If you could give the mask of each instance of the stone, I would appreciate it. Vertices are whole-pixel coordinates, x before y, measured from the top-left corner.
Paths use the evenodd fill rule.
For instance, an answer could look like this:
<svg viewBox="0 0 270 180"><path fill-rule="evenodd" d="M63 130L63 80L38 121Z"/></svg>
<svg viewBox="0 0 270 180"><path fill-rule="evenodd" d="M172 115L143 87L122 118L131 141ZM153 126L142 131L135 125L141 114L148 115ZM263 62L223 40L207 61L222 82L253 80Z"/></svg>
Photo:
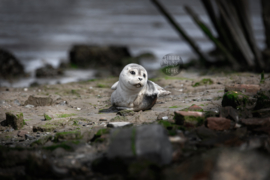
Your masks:
<svg viewBox="0 0 270 180"><path fill-rule="evenodd" d="M104 117L103 117L98 120L100 121L106 121L108 120Z"/></svg>
<svg viewBox="0 0 270 180"><path fill-rule="evenodd" d="M143 125L138 127L120 128L114 129L111 133L111 138L110 143L107 154L110 159L115 158L136 158L134 157L143 158L152 161L159 164L169 164L172 159L172 147L165 130L162 126L158 125Z"/></svg>
<svg viewBox="0 0 270 180"><path fill-rule="evenodd" d="M269 117L267 118L255 118L241 119L241 123L247 126L255 127L262 126L269 126L270 124L270 119Z"/></svg>
<svg viewBox="0 0 270 180"><path fill-rule="evenodd" d="M219 107L220 118L221 117L228 118L234 120L236 122L240 121L239 120L239 117L237 111L237 110L230 106L226 106L228 107Z"/></svg>
<svg viewBox="0 0 270 180"><path fill-rule="evenodd" d="M158 120L165 120L163 118L166 117L169 119L165 119L169 121L175 121L173 120L174 116L174 113L168 110L169 111L165 111L163 112L158 114L157 119Z"/></svg>
<svg viewBox="0 0 270 180"><path fill-rule="evenodd" d="M52 66L53 65L47 64L45 66L40 68L36 69L35 73L37 78L51 77L55 77L59 75L63 75L63 70L59 68L57 68L57 69Z"/></svg>
<svg viewBox="0 0 270 180"><path fill-rule="evenodd" d="M25 134L25 139L33 140L34 138L34 137L28 134Z"/></svg>
<svg viewBox="0 0 270 180"><path fill-rule="evenodd" d="M270 90L268 89L264 89L260 90L257 94L257 100L256 105L254 109L256 110L270 108Z"/></svg>
<svg viewBox="0 0 270 180"><path fill-rule="evenodd" d="M202 125L204 121L204 114L202 112L192 111L176 111L174 112L175 116L175 123L179 125L183 125L185 123L189 123L195 125L195 126Z"/></svg>
<svg viewBox="0 0 270 180"><path fill-rule="evenodd" d="M256 103L256 99L248 96L240 92L234 91L229 91L225 93L222 100L222 107L231 106L236 109L250 107L254 107Z"/></svg>
<svg viewBox="0 0 270 180"><path fill-rule="evenodd" d="M107 125L107 127L114 127L112 128L121 127L130 126L133 124L129 122L109 122Z"/></svg>
<svg viewBox="0 0 270 180"><path fill-rule="evenodd" d="M234 85L225 86L225 93L229 91L237 91L245 94L252 95L258 94L256 93L260 90L260 86L259 85L251 84L236 84Z"/></svg>
<svg viewBox="0 0 270 180"><path fill-rule="evenodd" d="M21 105L19 101L20 100L15 99L13 102L13 104L18 105L16 106L20 106Z"/></svg>
<svg viewBox="0 0 270 180"><path fill-rule="evenodd" d="M47 120L52 120L54 117L52 114L47 112L48 113L44 113L44 119Z"/></svg>
<svg viewBox="0 0 270 180"><path fill-rule="evenodd" d="M19 61L13 54L6 50L2 49L0 49L0 78L8 79L13 78L22 77L20 76L25 75L24 68L22 64Z"/></svg>
<svg viewBox="0 0 270 180"><path fill-rule="evenodd" d="M130 110L122 110L118 112L117 111L117 115L124 116L132 116L136 113L134 111Z"/></svg>
<svg viewBox="0 0 270 180"><path fill-rule="evenodd" d="M231 128L231 120L221 117L208 117L207 120L207 126L209 129L216 130L227 130Z"/></svg>
<svg viewBox="0 0 270 180"><path fill-rule="evenodd" d="M7 112L6 115L6 124L11 126L16 130L21 129L24 125L23 113L16 114L10 113L12 112Z"/></svg>
<svg viewBox="0 0 270 180"><path fill-rule="evenodd" d="M63 106L68 105L68 101L64 100L61 98L57 98L53 103L53 104L58 105L59 105Z"/></svg>
<svg viewBox="0 0 270 180"><path fill-rule="evenodd" d="M55 125L40 125L38 126L33 126L33 132L39 132L37 131L44 132L49 132L53 131L57 128L59 128Z"/></svg>
<svg viewBox="0 0 270 180"><path fill-rule="evenodd" d="M17 136L20 137L25 137L25 134L27 134L27 131L18 131Z"/></svg>
<svg viewBox="0 0 270 180"><path fill-rule="evenodd" d="M53 99L49 96L42 96L32 95L28 97L28 101L27 99L24 104L26 105L28 104L36 106L48 106L52 105L53 101Z"/></svg>
<svg viewBox="0 0 270 180"><path fill-rule="evenodd" d="M254 117L260 117L261 118L270 117L270 108L263 108L265 109L261 109L253 111L253 113L252 113Z"/></svg>
<svg viewBox="0 0 270 180"><path fill-rule="evenodd" d="M76 65L79 67L85 68L89 67L94 68L104 68L108 70L103 72L111 72L111 74L119 75L122 69L126 64L133 63L139 63L138 59L134 58L132 58L129 51L127 47L123 46L105 46L85 45L77 45L73 46L69 53L69 59L71 64Z"/></svg>
<svg viewBox="0 0 270 180"><path fill-rule="evenodd" d="M189 107L188 110L189 111L198 111L203 110L200 106L194 105L193 105Z"/></svg>
<svg viewBox="0 0 270 180"><path fill-rule="evenodd" d="M24 106L27 108L34 108L36 106L28 104Z"/></svg>

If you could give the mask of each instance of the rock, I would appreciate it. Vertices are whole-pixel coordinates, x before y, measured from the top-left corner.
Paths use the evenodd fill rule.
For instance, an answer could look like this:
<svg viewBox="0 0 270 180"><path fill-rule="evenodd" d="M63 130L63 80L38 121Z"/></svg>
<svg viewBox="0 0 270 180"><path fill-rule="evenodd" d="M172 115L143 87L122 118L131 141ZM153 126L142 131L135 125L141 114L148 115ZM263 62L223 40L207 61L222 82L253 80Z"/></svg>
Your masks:
<svg viewBox="0 0 270 180"><path fill-rule="evenodd" d="M179 125L183 125L185 123L189 123L196 126L198 125L202 125L204 121L204 114L202 112L192 111L176 111L174 112L175 116L175 123Z"/></svg>
<svg viewBox="0 0 270 180"><path fill-rule="evenodd" d="M260 90L257 94L257 101L256 105L254 109L257 110L261 109L270 108L270 90L268 89L264 89Z"/></svg>
<svg viewBox="0 0 270 180"><path fill-rule="evenodd" d="M25 139L33 140L34 138L34 137L28 134L25 134Z"/></svg>
<svg viewBox="0 0 270 180"><path fill-rule="evenodd" d="M13 102L13 104L18 105L16 106L20 106L21 105L19 101L20 100L15 99Z"/></svg>
<svg viewBox="0 0 270 180"><path fill-rule="evenodd" d="M270 117L270 108L264 108L266 109L261 109L253 111L253 116L256 117L265 118L266 117Z"/></svg>
<svg viewBox="0 0 270 180"><path fill-rule="evenodd" d="M115 117L110 120L112 122L122 122L125 121L123 122L128 121L128 118L124 116L119 116L119 115Z"/></svg>
<svg viewBox="0 0 270 180"><path fill-rule="evenodd" d="M111 73L112 74L119 75L122 69L126 64L133 63L139 63L137 58L132 58L127 48L128 47L120 46L107 46L109 47L104 46L84 45L76 45L74 46L73 46L69 53L70 64L71 63L78 66L83 68L87 67L96 68L104 68L110 71Z"/></svg>
<svg viewBox="0 0 270 180"><path fill-rule="evenodd" d="M251 84L234 84L236 85L225 86L225 92L231 91L235 91L250 95L254 95L258 93L257 92L260 90L260 86L259 85Z"/></svg>
<svg viewBox="0 0 270 180"><path fill-rule="evenodd" d="M58 128L56 125L48 125L44 124L46 125L33 126L33 132L39 132L37 131L44 132L49 132L53 131Z"/></svg>
<svg viewBox="0 0 270 180"><path fill-rule="evenodd" d="M106 121L108 120L104 117L103 117L98 120L100 121Z"/></svg>
<svg viewBox="0 0 270 180"><path fill-rule="evenodd" d="M199 111L203 110L200 106L194 105L193 105L189 107L188 110L189 111Z"/></svg>
<svg viewBox="0 0 270 180"><path fill-rule="evenodd" d="M25 136L27 133L27 131L18 131L17 136L20 137L25 137Z"/></svg>
<svg viewBox="0 0 270 180"><path fill-rule="evenodd" d="M61 98L57 98L53 103L53 104L58 105L65 106L63 105L68 105L68 101L64 100Z"/></svg>
<svg viewBox="0 0 270 180"><path fill-rule="evenodd" d="M22 128L24 125L23 113L16 114L16 115L10 112L7 112L6 115L6 124L11 126L15 129L17 130Z"/></svg>
<svg viewBox="0 0 270 180"><path fill-rule="evenodd" d="M107 127L112 127L114 128L119 127L130 126L133 124L129 122L109 122L107 125Z"/></svg>
<svg viewBox="0 0 270 180"><path fill-rule="evenodd" d="M269 117L267 118L255 118L241 119L241 123L247 126L256 127L261 126L265 126L265 127L270 125L270 119Z"/></svg>
<svg viewBox="0 0 270 180"><path fill-rule="evenodd" d="M208 179L219 180L265 180L270 178L269 167L270 163L269 156L259 152L250 150L251 151L241 151L234 149L222 149L218 148L218 149L209 150L204 152L204 153L193 156L182 163L176 164L170 168L166 168L163 173L163 179L169 179L167 180L177 179L210 180Z"/></svg>
<svg viewBox="0 0 270 180"><path fill-rule="evenodd" d="M51 77L55 77L59 75L63 75L63 73L62 69L55 69L52 65L48 64L46 64L45 67L43 67L36 69L36 77L38 78Z"/></svg>
<svg viewBox="0 0 270 180"><path fill-rule="evenodd" d="M15 56L8 51L3 49L0 49L0 78L8 79L12 78L21 77L19 76L25 75L24 68L22 65Z"/></svg>
<svg viewBox="0 0 270 180"><path fill-rule="evenodd" d="M222 107L231 106L236 109L248 107L251 107L255 105L256 103L256 99L254 98L252 98L240 92L233 91L229 91L225 93L222 100Z"/></svg>
<svg viewBox="0 0 270 180"><path fill-rule="evenodd" d="M31 104L29 105L40 106L48 106L52 105L53 101L53 99L49 96L42 96L32 95L28 97L28 101L27 99L24 104L26 105Z"/></svg>
<svg viewBox="0 0 270 180"><path fill-rule="evenodd" d="M168 119L166 120L171 121L175 121L173 120L174 116L174 113L168 110L168 111L163 112L158 114L157 119L158 120L164 120L163 117L167 117Z"/></svg>
<svg viewBox="0 0 270 180"><path fill-rule="evenodd" d="M54 118L52 114L50 113L44 113L44 119L47 120L52 120Z"/></svg>
<svg viewBox="0 0 270 180"><path fill-rule="evenodd" d="M28 104L24 106L27 108L34 108L36 106Z"/></svg>
<svg viewBox="0 0 270 180"><path fill-rule="evenodd" d="M66 132L57 132L54 137L54 141L56 142L60 142L64 140L77 140L82 138L81 132L79 131L68 131Z"/></svg>
<svg viewBox="0 0 270 180"><path fill-rule="evenodd" d="M230 106L226 106L228 107L219 107L220 117L228 118L234 120L236 122L240 121L239 120L239 117L237 111L237 110Z"/></svg>
<svg viewBox="0 0 270 180"><path fill-rule="evenodd" d="M172 148L165 130L162 126L158 125L143 125L138 127L122 128L114 129L111 133L111 142L108 149L108 157L112 159L113 158L133 158L137 157L142 158L161 164L167 164L171 162L172 158Z"/></svg>
<svg viewBox="0 0 270 180"><path fill-rule="evenodd" d="M118 112L117 111L117 115L124 116L132 116L136 113L134 111L130 110L122 110Z"/></svg>
<svg viewBox="0 0 270 180"><path fill-rule="evenodd" d="M227 130L231 128L231 120L221 117L208 117L207 120L207 126L209 129L218 130Z"/></svg>

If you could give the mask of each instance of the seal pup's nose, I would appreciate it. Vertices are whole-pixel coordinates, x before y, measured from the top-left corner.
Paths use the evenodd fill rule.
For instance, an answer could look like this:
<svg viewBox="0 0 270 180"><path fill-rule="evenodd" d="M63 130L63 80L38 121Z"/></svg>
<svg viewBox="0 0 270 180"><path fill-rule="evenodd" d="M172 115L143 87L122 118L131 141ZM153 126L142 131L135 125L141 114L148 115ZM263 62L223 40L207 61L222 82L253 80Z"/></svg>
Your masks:
<svg viewBox="0 0 270 180"><path fill-rule="evenodd" d="M141 81L142 81L142 78L137 78Z"/></svg>

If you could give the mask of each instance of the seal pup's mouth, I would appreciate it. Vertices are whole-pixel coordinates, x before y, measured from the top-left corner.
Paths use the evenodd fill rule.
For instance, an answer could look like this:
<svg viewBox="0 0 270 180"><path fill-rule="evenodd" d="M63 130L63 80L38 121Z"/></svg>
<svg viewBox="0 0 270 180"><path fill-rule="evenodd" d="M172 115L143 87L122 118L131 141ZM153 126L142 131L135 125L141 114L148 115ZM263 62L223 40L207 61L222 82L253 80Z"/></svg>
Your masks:
<svg viewBox="0 0 270 180"><path fill-rule="evenodd" d="M143 86L139 83L134 85L134 86L138 88L142 87Z"/></svg>

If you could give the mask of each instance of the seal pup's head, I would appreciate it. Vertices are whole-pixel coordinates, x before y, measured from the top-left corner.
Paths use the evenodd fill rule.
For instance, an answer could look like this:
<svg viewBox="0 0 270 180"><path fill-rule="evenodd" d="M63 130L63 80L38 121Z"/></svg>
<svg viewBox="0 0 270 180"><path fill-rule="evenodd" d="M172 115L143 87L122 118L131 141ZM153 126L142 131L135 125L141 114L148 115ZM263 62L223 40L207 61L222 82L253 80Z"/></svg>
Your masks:
<svg viewBox="0 0 270 180"><path fill-rule="evenodd" d="M143 67L140 65L132 63L125 66L121 72L119 78L119 83L120 81L121 85L130 90L132 90L136 91L141 89L144 87L148 80L148 76L147 72L144 67Z"/></svg>

